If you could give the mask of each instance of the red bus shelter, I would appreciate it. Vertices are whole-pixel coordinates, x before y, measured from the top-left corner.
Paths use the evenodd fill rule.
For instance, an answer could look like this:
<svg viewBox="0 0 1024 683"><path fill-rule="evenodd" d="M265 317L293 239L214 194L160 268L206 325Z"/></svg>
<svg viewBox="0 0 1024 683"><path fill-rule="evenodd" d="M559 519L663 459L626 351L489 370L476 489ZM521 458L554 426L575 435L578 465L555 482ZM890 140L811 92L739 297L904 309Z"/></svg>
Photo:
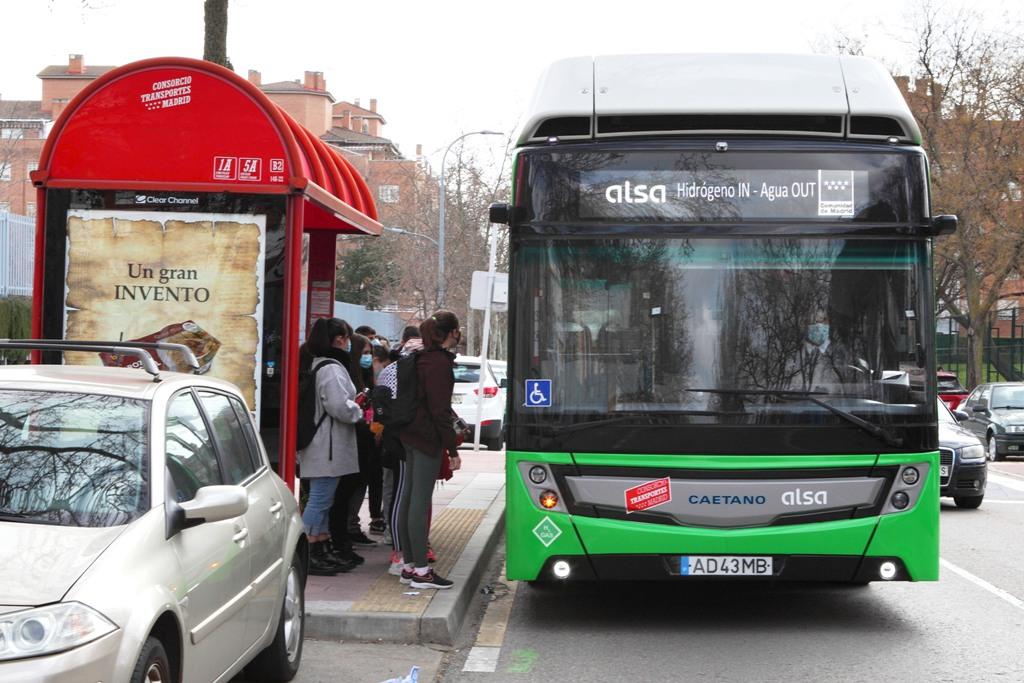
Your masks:
<svg viewBox="0 0 1024 683"><path fill-rule="evenodd" d="M312 318L332 316L337 234L379 235L382 230L369 188L349 162L293 119L252 84L217 64L184 58L157 58L125 65L96 79L70 102L53 126L32 179L39 193L32 332L36 338L162 340L185 342L199 356L203 371L239 384L257 417L265 444L286 483L293 484L299 339ZM127 364L127 359L66 354L63 362ZM167 369L177 369L177 358L156 356Z"/></svg>

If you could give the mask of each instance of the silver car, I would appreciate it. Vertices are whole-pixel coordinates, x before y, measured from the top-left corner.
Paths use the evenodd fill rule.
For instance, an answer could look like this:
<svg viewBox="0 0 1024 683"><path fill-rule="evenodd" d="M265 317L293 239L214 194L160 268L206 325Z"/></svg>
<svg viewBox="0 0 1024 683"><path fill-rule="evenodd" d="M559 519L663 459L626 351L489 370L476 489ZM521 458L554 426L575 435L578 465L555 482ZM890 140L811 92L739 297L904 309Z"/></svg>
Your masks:
<svg viewBox="0 0 1024 683"><path fill-rule="evenodd" d="M201 376L117 368L36 365L0 368L0 682L227 681L249 664L247 674L259 680L291 680L298 670L302 651L307 544L294 495L270 468L252 419L235 385Z"/></svg>

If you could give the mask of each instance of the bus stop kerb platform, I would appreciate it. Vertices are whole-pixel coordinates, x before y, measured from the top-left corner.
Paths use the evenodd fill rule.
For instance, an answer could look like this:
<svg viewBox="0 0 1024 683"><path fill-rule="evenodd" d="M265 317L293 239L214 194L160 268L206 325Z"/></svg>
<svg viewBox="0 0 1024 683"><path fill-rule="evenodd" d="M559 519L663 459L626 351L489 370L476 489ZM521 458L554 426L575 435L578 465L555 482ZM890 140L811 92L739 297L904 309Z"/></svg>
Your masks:
<svg viewBox="0 0 1024 683"><path fill-rule="evenodd" d="M387 574L392 546L382 543L372 548L356 548L366 559L365 564L348 573L330 577L308 577L306 589L306 636L314 639L454 645L475 593L499 542L503 528L505 495L504 453L463 451L463 468L434 492L434 508L430 539L438 560L435 566L438 573L454 581L454 586L448 590L414 589L399 582L399 577ZM364 505L363 519L369 519Z"/></svg>

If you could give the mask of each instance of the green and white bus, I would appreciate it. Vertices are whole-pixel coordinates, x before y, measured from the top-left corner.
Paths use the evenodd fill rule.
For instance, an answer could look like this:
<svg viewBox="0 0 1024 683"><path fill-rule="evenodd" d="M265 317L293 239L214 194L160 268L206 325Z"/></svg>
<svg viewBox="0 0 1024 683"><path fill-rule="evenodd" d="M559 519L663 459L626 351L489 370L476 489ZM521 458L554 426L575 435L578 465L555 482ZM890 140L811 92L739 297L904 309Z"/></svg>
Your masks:
<svg viewBox="0 0 1024 683"><path fill-rule="evenodd" d="M956 218L930 215L927 163L917 126L891 76L878 63L859 57L771 55L649 55L575 58L552 64L540 82L518 140L511 203L492 207L492 220L510 224L510 362L507 443L507 576L523 580L736 578L854 582L938 579L939 478L933 338L932 237L955 229Z"/></svg>

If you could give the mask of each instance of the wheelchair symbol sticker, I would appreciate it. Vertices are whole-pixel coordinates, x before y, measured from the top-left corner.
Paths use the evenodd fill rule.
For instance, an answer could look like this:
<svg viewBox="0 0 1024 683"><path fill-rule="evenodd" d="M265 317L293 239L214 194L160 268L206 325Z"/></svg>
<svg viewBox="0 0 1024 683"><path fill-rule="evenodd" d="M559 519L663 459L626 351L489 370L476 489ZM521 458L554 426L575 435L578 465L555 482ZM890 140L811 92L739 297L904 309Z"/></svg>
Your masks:
<svg viewBox="0 0 1024 683"><path fill-rule="evenodd" d="M551 380L545 379L539 380L526 380L526 407L552 407L552 401Z"/></svg>

